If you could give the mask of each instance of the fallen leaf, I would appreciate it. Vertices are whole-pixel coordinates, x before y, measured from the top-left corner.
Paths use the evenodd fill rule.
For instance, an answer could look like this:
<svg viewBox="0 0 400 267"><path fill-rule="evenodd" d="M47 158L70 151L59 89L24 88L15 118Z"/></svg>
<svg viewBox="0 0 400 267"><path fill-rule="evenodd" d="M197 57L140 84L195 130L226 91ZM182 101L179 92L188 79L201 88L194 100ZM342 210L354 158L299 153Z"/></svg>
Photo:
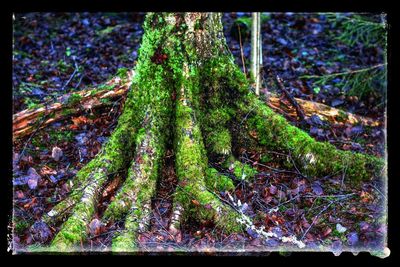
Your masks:
<svg viewBox="0 0 400 267"><path fill-rule="evenodd" d="M356 232L352 232L347 235L347 242L349 246L353 246L357 244L359 240L358 234Z"/></svg>
<svg viewBox="0 0 400 267"><path fill-rule="evenodd" d="M337 224L336 225L336 229L339 233L343 233L347 231L347 228L343 226L339 223Z"/></svg>
<svg viewBox="0 0 400 267"><path fill-rule="evenodd" d="M191 202L196 206L199 206L200 204L197 200L193 199Z"/></svg>
<svg viewBox="0 0 400 267"><path fill-rule="evenodd" d="M323 194L323 190L319 183L315 182L314 184L313 182L312 188L313 192L317 195L319 196Z"/></svg>
<svg viewBox="0 0 400 267"><path fill-rule="evenodd" d="M63 151L58 147L53 147L52 152L52 157L55 161L59 161L62 157L63 155Z"/></svg>
<svg viewBox="0 0 400 267"><path fill-rule="evenodd" d="M46 165L47 166L42 167L42 170L41 168L40 172L42 176L45 175L56 175L57 173L57 171L51 168Z"/></svg>
<svg viewBox="0 0 400 267"><path fill-rule="evenodd" d="M34 168L29 168L28 173L28 178L27 183L29 188L31 189L35 189L37 187L38 183L38 182L41 177L36 171Z"/></svg>
<svg viewBox="0 0 400 267"><path fill-rule="evenodd" d="M34 240L37 242L44 243L48 241L52 236L51 230L50 229L47 224L41 221L36 221L32 226L30 231Z"/></svg>
<svg viewBox="0 0 400 267"><path fill-rule="evenodd" d="M89 229L92 236L93 235L95 236L100 234L104 229L104 224L98 219L96 218L92 220L89 225Z"/></svg>
<svg viewBox="0 0 400 267"><path fill-rule="evenodd" d="M37 200L35 196L31 201L27 203L23 206L25 209L29 209L30 208L37 203Z"/></svg>
<svg viewBox="0 0 400 267"><path fill-rule="evenodd" d="M102 195L104 197L106 197L111 193L118 187L120 180L119 176L118 176L110 182L107 186Z"/></svg>
<svg viewBox="0 0 400 267"><path fill-rule="evenodd" d="M253 130L254 131L249 131L249 135L255 139L259 138L258 137L258 136L257 132Z"/></svg>
<svg viewBox="0 0 400 267"><path fill-rule="evenodd" d="M328 227L329 228L326 228L322 234L323 237L325 237L329 235L332 231L332 229Z"/></svg>
<svg viewBox="0 0 400 267"><path fill-rule="evenodd" d="M24 193L20 190L19 190L15 192L17 198L21 199L24 198Z"/></svg>
<svg viewBox="0 0 400 267"><path fill-rule="evenodd" d="M90 121L84 116L81 116L77 117L72 117L71 120L72 120L74 125L79 126L83 124L86 124Z"/></svg>
<svg viewBox="0 0 400 267"><path fill-rule="evenodd" d="M272 184L269 188L269 192L271 195L275 195L277 192L277 187L273 185Z"/></svg>

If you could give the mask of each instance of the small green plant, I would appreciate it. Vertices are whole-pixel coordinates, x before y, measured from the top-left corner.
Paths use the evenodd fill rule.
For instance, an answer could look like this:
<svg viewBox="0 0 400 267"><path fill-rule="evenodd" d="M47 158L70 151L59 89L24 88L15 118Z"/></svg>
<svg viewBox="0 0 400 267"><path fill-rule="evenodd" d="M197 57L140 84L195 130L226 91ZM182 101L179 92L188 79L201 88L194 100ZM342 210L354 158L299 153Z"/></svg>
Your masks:
<svg viewBox="0 0 400 267"><path fill-rule="evenodd" d="M243 16L241 17L236 19L233 23L231 30L231 34L237 39L239 38L239 30L240 32L241 38L246 38L250 36L251 26L252 28L252 17L250 16ZM261 24L266 22L267 21L271 18L270 14L266 13L261 13L260 17L261 23Z"/></svg>
<svg viewBox="0 0 400 267"><path fill-rule="evenodd" d="M74 94L71 94L67 101L67 104L70 105L74 105L80 102L82 98L82 96L76 93L72 93Z"/></svg>
<svg viewBox="0 0 400 267"><path fill-rule="evenodd" d="M30 226L29 222L28 222L25 220L16 220L14 223L14 227L15 233L20 235L21 234Z"/></svg>
<svg viewBox="0 0 400 267"><path fill-rule="evenodd" d="M71 49L72 48L68 47L66 48L66 52L65 52L67 57L71 56L71 52L72 54Z"/></svg>
<svg viewBox="0 0 400 267"><path fill-rule="evenodd" d="M109 26L104 29L97 32L98 35L103 37L104 36L109 34L118 26Z"/></svg>
<svg viewBox="0 0 400 267"><path fill-rule="evenodd" d="M128 78L127 77L128 69L126 68L119 68L117 71L117 76L118 76L122 79Z"/></svg>
<svg viewBox="0 0 400 267"><path fill-rule="evenodd" d="M334 26L340 30L340 33L333 36L333 39L341 42L349 46L361 45L366 48L373 47L381 48L383 51L383 62L372 66L367 66L356 69L352 69L326 75L319 76L313 75L307 75L299 77L302 79L310 79L316 87L331 83L335 83L335 86L340 87L344 93L350 96L356 96L360 99L365 98L370 96L381 97L381 104L386 98L387 72L387 51L387 27L386 18L384 14L376 16L369 14L360 15L356 14L345 15L337 13L329 13L325 16ZM336 61L345 61L345 55L340 54L335 56Z"/></svg>
<svg viewBox="0 0 400 267"><path fill-rule="evenodd" d="M104 98L100 99L100 102L106 105L107 105L111 103L111 100L107 98Z"/></svg>
<svg viewBox="0 0 400 267"><path fill-rule="evenodd" d="M13 52L13 56L20 56L22 58L30 58L31 56L31 55L24 51L18 50L14 50Z"/></svg>
<svg viewBox="0 0 400 267"><path fill-rule="evenodd" d="M103 84L99 86L98 89L103 90L112 90L114 89L114 85ZM95 93L97 93L96 91Z"/></svg>
<svg viewBox="0 0 400 267"><path fill-rule="evenodd" d="M313 91L317 94L320 90L320 86L333 83L336 81L336 86L338 87L349 96L356 96L360 99L369 96L374 93L378 93L384 97L386 96L386 64L379 64L374 66L369 67L355 70L350 70L342 72L319 76L320 75L308 75L300 76L301 79L308 79L313 81L313 85L316 86Z"/></svg>
<svg viewBox="0 0 400 267"><path fill-rule="evenodd" d="M57 66L60 72L67 72L71 67L72 66L63 60L61 59L57 62Z"/></svg>
<svg viewBox="0 0 400 267"><path fill-rule="evenodd" d="M260 161L262 163L267 163L272 161L273 159L269 154L265 154L261 156Z"/></svg>
<svg viewBox="0 0 400 267"><path fill-rule="evenodd" d="M336 119L340 122L343 122L347 120L348 118L348 114L345 112L341 110L339 110L339 113Z"/></svg>
<svg viewBox="0 0 400 267"><path fill-rule="evenodd" d="M318 94L320 91L321 90L320 87L316 87L314 89L313 87L313 91L316 93L314 94Z"/></svg>
<svg viewBox="0 0 400 267"><path fill-rule="evenodd" d="M55 144L63 142L72 142L74 139L74 133L71 131L65 130L67 131L61 131L51 130L50 132L49 130L50 142L53 144Z"/></svg>
<svg viewBox="0 0 400 267"><path fill-rule="evenodd" d="M38 108L43 105L39 103L41 102L39 101L38 100L27 97L25 99L24 97L24 102L28 109L34 109Z"/></svg>
<svg viewBox="0 0 400 267"><path fill-rule="evenodd" d="M328 20L337 27L339 27L342 31L340 35L333 37L336 39L350 46L353 46L359 43L363 44L366 47L373 47L378 46L386 48L387 29L387 25L385 15L383 14L379 17L379 21L370 14L367 17L367 14L363 15L359 14L344 15L339 13L330 13L326 15Z"/></svg>

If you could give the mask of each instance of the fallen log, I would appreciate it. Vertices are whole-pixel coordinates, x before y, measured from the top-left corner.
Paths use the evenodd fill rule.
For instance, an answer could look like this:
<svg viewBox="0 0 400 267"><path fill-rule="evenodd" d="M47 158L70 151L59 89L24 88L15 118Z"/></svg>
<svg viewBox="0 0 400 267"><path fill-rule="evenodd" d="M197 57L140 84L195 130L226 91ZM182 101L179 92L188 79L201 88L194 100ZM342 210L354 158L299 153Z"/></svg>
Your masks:
<svg viewBox="0 0 400 267"><path fill-rule="evenodd" d="M335 108L329 106L321 103L306 100L294 97L294 99L299 105L302 110L303 110L306 117L309 117L313 115L318 115L322 119L324 119L332 123L339 124L349 123L352 124L361 124L365 126L380 126L382 122L374 120L371 118L358 115ZM267 105L275 111L286 114L292 117L296 117L296 109L291 105L285 105L280 98L276 97L270 97L268 100Z"/></svg>
<svg viewBox="0 0 400 267"><path fill-rule="evenodd" d="M40 129L45 127L51 123L61 120L85 110L88 110L105 105L104 99L113 100L117 99L118 97L125 96L132 83L132 80L134 76L134 71L128 71L126 77L122 78L117 76L95 89L89 89L74 93L61 96L55 102L36 109L27 109L13 115L13 141L29 134L39 128Z"/></svg>

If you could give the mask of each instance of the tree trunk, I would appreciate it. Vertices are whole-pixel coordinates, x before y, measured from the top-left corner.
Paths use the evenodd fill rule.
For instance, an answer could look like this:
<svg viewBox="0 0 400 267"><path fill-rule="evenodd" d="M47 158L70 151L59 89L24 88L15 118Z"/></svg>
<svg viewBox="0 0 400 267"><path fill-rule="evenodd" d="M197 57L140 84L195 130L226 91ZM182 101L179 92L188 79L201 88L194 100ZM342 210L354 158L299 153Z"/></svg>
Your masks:
<svg viewBox="0 0 400 267"><path fill-rule="evenodd" d="M169 142L173 141L175 156L175 168L179 183L174 196L173 213L169 229L172 234L178 234L183 223L190 219L203 223L211 223L228 233L240 231L243 227L240 217L244 215L222 201L213 193L213 189L233 190L233 183L228 177L219 175L208 166L208 160L216 157L230 160L235 157L240 146L260 150L271 149L285 152L293 157L299 169L316 178L346 170L347 182L368 179L380 174L384 161L373 157L355 153L339 151L329 144L317 142L304 132L291 125L282 117L276 114L249 91L249 83L235 64L222 33L221 13L148 13L144 23L144 33L134 80L116 129L98 156L79 172L74 180L74 192L45 216L43 220L50 223L61 216L68 217L51 243L49 250L80 250L88 235L87 227L94 216L99 196L104 185L116 172L129 169L124 183L105 212L102 219L107 222L125 219L125 229L114 236L112 248L116 251L130 251L140 249L137 245L138 232L145 231L149 223L149 213L151 209L151 200L155 193L156 184L162 167L162 158ZM246 169L239 161L231 165ZM255 170L248 166L246 170L254 174Z"/></svg>

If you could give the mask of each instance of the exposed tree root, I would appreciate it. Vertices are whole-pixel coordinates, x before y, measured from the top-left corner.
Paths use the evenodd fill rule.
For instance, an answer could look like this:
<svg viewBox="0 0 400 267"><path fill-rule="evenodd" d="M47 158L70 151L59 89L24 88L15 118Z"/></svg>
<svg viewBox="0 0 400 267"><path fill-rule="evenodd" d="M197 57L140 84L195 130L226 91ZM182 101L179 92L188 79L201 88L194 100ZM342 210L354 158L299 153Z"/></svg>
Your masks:
<svg viewBox="0 0 400 267"><path fill-rule="evenodd" d="M132 98L128 98L124 106L124 111L119 120L118 125L114 132L101 151L90 163L80 170L73 181L74 185L73 196L68 198L67 202L61 202L51 211L47 215L51 217L57 216L64 205L70 207L72 203L76 205L71 209L72 213L66 222L62 225L60 230L51 243L51 247L55 249L72 250L87 238L87 226L90 222L95 211L98 197L101 190L107 181L109 176L125 168L132 157L133 147L137 130L134 123L131 118L134 113Z"/></svg>
<svg viewBox="0 0 400 267"><path fill-rule="evenodd" d="M316 141L302 130L292 125L280 115L274 112L252 94L245 94L237 105L239 112L238 121L244 122L242 129L248 132L251 137L257 141L259 145L263 146L273 151L281 151L288 154L292 157L300 171L308 176L321 178L330 175L344 175L346 182L354 183L364 180L383 175L384 167L384 160L368 155L339 150L329 143ZM295 167L292 162L288 162L288 167Z"/></svg>
<svg viewBox="0 0 400 267"><path fill-rule="evenodd" d="M137 233L144 232L149 224L149 215L151 212L151 200L155 193L157 181L160 171L160 167L165 148L165 138L161 138L161 134L159 125L157 125L157 120L153 120L150 125L155 124L148 129L144 128L146 132L138 136L136 155L128 174L127 178L121 189L107 209L104 215L104 220L111 220L115 221L121 219L124 215L128 213L125 222L125 229L113 239L112 250L119 251L132 250L136 247Z"/></svg>
<svg viewBox="0 0 400 267"><path fill-rule="evenodd" d="M216 225L224 228L229 232L241 230L241 226L237 222L238 215L231 207L224 204L211 193L207 189L205 181L207 165L208 163L199 125L195 111L192 106L193 101L192 92L187 88L192 88L190 83L189 70L187 66L184 66L184 73L187 73L187 78L188 84L184 83L178 94L181 101L177 101L176 112L176 133L175 137L176 155L176 170L179 182L175 198L174 210L175 214L179 214L180 220L186 220L190 217L202 222L211 221L216 223ZM173 223L171 229L178 229L177 223ZM180 211L181 207L183 208L183 212Z"/></svg>

